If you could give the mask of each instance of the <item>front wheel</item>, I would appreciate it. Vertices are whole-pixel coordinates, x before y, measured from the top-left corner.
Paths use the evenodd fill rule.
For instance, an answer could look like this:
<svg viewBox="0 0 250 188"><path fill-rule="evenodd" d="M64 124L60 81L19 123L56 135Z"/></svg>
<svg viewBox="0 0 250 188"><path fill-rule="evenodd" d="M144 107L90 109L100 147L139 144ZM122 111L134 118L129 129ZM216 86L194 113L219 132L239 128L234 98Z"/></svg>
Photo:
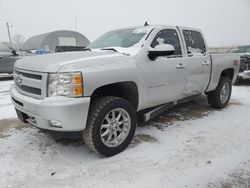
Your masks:
<svg viewBox="0 0 250 188"><path fill-rule="evenodd" d="M232 86L232 80L230 78L226 77L221 77L216 89L217 90L212 91L207 94L208 102L212 107L219 108L223 108L227 105L229 101L231 96Z"/></svg>
<svg viewBox="0 0 250 188"><path fill-rule="evenodd" d="M136 126L136 112L132 105L126 100L122 98L116 97L103 97L93 102L90 108L87 124L87 126L83 133L83 138L86 145L92 150L101 155L106 156L112 156L117 154L125 150L130 143L133 138L135 132Z"/></svg>

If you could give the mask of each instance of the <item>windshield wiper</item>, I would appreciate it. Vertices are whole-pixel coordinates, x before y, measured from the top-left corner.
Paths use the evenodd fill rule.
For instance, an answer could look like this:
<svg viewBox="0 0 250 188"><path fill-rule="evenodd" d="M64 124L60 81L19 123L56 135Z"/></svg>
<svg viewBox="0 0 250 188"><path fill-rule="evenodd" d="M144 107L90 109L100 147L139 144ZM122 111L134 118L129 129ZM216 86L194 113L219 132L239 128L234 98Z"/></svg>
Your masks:
<svg viewBox="0 0 250 188"><path fill-rule="evenodd" d="M81 51L93 51L89 48L85 48Z"/></svg>
<svg viewBox="0 0 250 188"><path fill-rule="evenodd" d="M119 52L114 48L103 48L99 50L110 50L115 52Z"/></svg>

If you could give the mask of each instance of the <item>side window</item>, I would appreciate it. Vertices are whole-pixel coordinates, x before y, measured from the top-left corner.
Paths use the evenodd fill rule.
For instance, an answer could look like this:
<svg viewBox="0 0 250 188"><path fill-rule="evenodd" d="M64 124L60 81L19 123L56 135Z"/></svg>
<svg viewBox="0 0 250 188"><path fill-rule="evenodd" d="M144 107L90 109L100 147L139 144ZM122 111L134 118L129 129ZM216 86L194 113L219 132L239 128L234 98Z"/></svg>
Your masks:
<svg viewBox="0 0 250 188"><path fill-rule="evenodd" d="M188 30L184 30L183 33L185 40L187 51L189 56L190 55L205 55L206 53L206 47L202 36L199 32L195 31Z"/></svg>
<svg viewBox="0 0 250 188"><path fill-rule="evenodd" d="M175 50L174 54L172 55L178 55L178 56L182 55L180 42L179 39L178 35L176 31L172 29L166 29L168 30L163 30L158 33L154 39L151 45L152 48L160 44L169 44L174 46Z"/></svg>

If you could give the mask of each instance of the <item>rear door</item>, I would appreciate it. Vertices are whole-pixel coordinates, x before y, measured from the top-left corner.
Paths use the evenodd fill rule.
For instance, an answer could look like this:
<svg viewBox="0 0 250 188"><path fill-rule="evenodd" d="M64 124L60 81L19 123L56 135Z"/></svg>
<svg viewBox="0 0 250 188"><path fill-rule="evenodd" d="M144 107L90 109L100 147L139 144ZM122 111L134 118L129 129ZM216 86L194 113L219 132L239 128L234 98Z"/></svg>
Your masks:
<svg viewBox="0 0 250 188"><path fill-rule="evenodd" d="M200 31L181 27L183 28L179 28L184 42L185 52L186 52L185 57L186 66L187 74L187 83L185 91L187 97L188 96L203 93L206 89L209 83L210 77L211 66L210 55L207 48L204 38Z"/></svg>

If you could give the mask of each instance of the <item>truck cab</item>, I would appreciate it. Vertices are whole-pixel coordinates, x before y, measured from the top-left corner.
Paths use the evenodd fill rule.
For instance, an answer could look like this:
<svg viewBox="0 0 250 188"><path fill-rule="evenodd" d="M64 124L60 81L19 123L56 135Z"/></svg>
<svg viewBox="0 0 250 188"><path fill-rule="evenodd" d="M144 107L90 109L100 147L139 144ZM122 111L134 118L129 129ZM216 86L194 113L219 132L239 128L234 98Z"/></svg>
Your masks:
<svg viewBox="0 0 250 188"><path fill-rule="evenodd" d="M143 72L142 74L145 80L145 92L147 96L146 100L154 104L159 104L176 100L193 95L204 92L207 88L209 82L211 65L210 56L206 44L201 32L198 30L182 27L176 27L166 26L153 29L151 36L148 39L146 44L150 49L145 48L145 53L154 53L156 45L162 44L166 44L174 46L174 52L171 54L163 56L158 56L153 60L144 55L145 59L141 66ZM168 96L165 95L167 90Z"/></svg>

